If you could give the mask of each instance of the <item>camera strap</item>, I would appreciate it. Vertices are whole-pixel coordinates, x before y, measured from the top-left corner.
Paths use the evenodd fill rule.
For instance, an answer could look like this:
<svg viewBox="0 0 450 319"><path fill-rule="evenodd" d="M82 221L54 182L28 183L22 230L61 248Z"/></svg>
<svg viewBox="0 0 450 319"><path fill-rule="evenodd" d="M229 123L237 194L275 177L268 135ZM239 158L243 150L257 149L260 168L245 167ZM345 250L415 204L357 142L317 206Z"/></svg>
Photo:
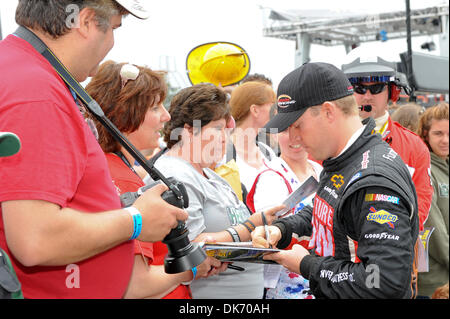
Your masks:
<svg viewBox="0 0 450 319"><path fill-rule="evenodd" d="M61 62L40 38L36 36L33 32L22 26L21 26L12 34L26 41L36 49L52 66L62 79L77 96L89 111L108 131L113 137L117 141L122 145L151 176L155 181L160 179L175 193L177 197L183 196L175 186L172 190L171 183L152 165L150 168L150 164L144 156L117 128L105 115L98 103L91 97L81 85L71 74Z"/></svg>
<svg viewBox="0 0 450 319"><path fill-rule="evenodd" d="M115 155L119 157L122 161L132 172L138 176L139 176L138 174L131 163L128 160L123 153L124 152L118 151L120 152L114 152Z"/></svg>

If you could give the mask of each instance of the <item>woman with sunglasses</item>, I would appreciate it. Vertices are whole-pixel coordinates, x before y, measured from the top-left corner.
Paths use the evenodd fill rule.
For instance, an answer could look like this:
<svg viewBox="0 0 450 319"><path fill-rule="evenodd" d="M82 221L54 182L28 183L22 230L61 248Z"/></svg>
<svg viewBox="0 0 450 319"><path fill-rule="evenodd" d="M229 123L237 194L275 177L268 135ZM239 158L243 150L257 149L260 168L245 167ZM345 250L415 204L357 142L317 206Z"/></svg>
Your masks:
<svg viewBox="0 0 450 319"><path fill-rule="evenodd" d="M169 121L171 117L164 107L163 102L167 94L167 88L163 73L150 70L149 68L108 61L101 65L98 72L86 88L88 92L101 106L105 114L112 122L138 150L157 148L160 132L164 124ZM188 283L194 279L216 274L220 269L221 263L216 259L209 257L200 265L191 271L175 274L167 274L164 270L164 258L167 253L167 248L162 242L146 243L135 240L135 261L128 289L124 297L136 299L141 298L190 299L191 295ZM142 179L137 175L134 165L134 159L113 137L100 123L96 122L100 145L105 153L113 181L119 193L134 192L144 185Z"/></svg>
<svg viewBox="0 0 450 319"><path fill-rule="evenodd" d="M355 57L352 63L342 65L342 70L347 76L354 89L354 95L359 106L361 119L372 117L375 121L376 125L375 129L407 165L412 177L418 197L419 211L419 228L423 231L423 225L429 215L433 191L429 174L430 166L430 155L426 146L418 136L391 119L388 110L388 102L397 103L401 89L407 87L402 81L395 64L384 60L380 57L366 54L357 48L349 53L349 57Z"/></svg>

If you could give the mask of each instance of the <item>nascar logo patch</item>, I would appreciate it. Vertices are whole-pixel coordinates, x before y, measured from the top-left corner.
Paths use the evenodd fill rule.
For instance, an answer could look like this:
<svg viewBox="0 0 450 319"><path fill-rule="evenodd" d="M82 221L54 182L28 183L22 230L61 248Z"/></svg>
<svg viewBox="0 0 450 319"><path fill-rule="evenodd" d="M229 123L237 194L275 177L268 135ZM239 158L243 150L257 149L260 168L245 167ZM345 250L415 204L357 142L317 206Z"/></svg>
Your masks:
<svg viewBox="0 0 450 319"><path fill-rule="evenodd" d="M383 201L388 202L399 205L399 198L394 196L382 194L366 194L365 197L365 201L369 202L370 201Z"/></svg>
<svg viewBox="0 0 450 319"><path fill-rule="evenodd" d="M377 210L373 207L370 207L370 209L368 209L372 212L367 215L367 219L368 221L372 221L381 224L387 224L393 229L395 228L394 223L398 220L398 216L390 213L384 210L375 211Z"/></svg>

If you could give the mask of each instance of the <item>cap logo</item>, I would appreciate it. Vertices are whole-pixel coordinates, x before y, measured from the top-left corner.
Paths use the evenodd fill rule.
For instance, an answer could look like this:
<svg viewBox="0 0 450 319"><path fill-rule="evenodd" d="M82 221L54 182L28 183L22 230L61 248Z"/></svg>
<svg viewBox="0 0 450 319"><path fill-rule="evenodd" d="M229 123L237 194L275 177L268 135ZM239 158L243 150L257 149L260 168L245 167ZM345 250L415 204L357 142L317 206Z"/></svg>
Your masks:
<svg viewBox="0 0 450 319"><path fill-rule="evenodd" d="M143 12L145 13L146 11L143 7L138 1L134 0L134 3L132 5L132 9Z"/></svg>
<svg viewBox="0 0 450 319"><path fill-rule="evenodd" d="M295 104L296 102L297 101L293 100L292 99L290 96L286 95L282 95L278 97L278 107L283 109L289 107L291 105Z"/></svg>

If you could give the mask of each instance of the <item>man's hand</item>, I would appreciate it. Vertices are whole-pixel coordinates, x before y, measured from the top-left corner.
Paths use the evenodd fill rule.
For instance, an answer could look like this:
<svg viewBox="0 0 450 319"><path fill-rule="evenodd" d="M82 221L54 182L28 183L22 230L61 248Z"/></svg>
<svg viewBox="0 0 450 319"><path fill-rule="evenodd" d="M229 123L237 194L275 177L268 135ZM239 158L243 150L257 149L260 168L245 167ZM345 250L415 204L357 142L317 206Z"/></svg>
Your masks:
<svg viewBox="0 0 450 319"><path fill-rule="evenodd" d="M149 242L153 242L162 241L169 232L178 225L178 221L184 221L188 218L188 214L184 210L169 204L160 197L169 188L161 183L144 192L132 205L139 210L142 216L142 230L138 240Z"/></svg>
<svg viewBox="0 0 450 319"><path fill-rule="evenodd" d="M255 228L255 230L251 233L252 243L254 247L267 248L271 245L275 247L282 236L281 232L279 228L275 226L268 226L269 237L269 241L265 236L265 228L262 226L260 226Z"/></svg>
<svg viewBox="0 0 450 319"><path fill-rule="evenodd" d="M309 252L302 246L297 244L292 247L292 250L284 250L280 252L268 254L262 258L266 260L270 260L274 261L283 266L292 272L296 273L301 275L300 270L300 265L302 260L304 256L309 255Z"/></svg>

